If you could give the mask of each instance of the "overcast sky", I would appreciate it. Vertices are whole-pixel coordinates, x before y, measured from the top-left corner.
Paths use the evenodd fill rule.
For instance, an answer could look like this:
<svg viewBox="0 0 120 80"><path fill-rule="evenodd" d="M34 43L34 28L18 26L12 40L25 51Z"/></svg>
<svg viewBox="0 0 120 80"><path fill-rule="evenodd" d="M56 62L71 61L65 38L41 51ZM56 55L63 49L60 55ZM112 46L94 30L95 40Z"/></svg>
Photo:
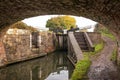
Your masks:
<svg viewBox="0 0 120 80"><path fill-rule="evenodd" d="M32 26L40 29L41 27L42 29L45 28L47 20L53 17L60 16L58 15L45 15L43 16L38 16L24 19L23 22L27 24L27 25L31 25ZM91 20L83 17L72 16L70 17L74 17L76 20L76 26L77 24L79 28L86 27L86 26L90 26L94 27L94 26L97 22ZM89 31L93 31L94 28L90 29L89 30Z"/></svg>
<svg viewBox="0 0 120 80"><path fill-rule="evenodd" d="M46 22L47 20L53 17L59 16L57 15L45 15L43 16L38 16L24 19L24 20L22 21L28 25L30 25L37 28L45 28ZM92 26L96 24L96 22L89 19L82 17L72 16L70 17L74 17L76 20L76 26L77 24L79 28L89 26L91 25Z"/></svg>

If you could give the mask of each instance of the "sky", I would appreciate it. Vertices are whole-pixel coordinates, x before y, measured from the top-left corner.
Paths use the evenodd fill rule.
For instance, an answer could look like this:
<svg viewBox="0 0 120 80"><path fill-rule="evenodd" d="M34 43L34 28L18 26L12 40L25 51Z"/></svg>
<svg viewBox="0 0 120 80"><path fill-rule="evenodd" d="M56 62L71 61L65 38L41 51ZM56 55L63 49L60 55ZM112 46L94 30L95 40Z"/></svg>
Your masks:
<svg viewBox="0 0 120 80"><path fill-rule="evenodd" d="M43 16L38 16L24 19L24 20L22 21L28 25L30 25L39 29L42 28L42 29L45 28L47 20L53 17L56 17L60 15L45 15ZM85 27L88 26L93 26L97 23L96 22L89 19L82 17L72 16L70 17L74 17L76 20L76 26L77 24L79 28ZM62 14L62 16L63 16L63 15Z"/></svg>

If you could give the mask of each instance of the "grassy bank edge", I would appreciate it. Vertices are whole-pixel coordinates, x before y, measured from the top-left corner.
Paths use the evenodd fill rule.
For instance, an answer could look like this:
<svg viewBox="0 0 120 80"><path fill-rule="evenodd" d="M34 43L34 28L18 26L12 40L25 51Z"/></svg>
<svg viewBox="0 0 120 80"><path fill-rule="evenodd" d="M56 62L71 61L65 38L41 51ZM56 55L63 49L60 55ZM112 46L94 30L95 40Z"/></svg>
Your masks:
<svg viewBox="0 0 120 80"><path fill-rule="evenodd" d="M75 65L75 69L72 75L71 80L85 80L87 78L86 75L88 71L91 64L91 62L90 57L101 51L104 47L104 43L102 40L101 43L94 45L95 47L95 51L93 52L86 52L82 53L84 54L84 59L77 62L76 67Z"/></svg>
<svg viewBox="0 0 120 80"><path fill-rule="evenodd" d="M117 48L114 48L113 52L112 50L112 54L110 60L114 62L115 64L117 61Z"/></svg>

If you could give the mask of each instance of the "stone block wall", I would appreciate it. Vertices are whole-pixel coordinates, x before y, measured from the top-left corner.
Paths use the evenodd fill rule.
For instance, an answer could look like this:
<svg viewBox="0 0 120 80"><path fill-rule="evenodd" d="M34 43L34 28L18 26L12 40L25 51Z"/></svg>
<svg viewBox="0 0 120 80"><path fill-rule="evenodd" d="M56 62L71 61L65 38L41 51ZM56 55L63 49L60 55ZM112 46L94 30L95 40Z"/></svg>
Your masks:
<svg viewBox="0 0 120 80"><path fill-rule="evenodd" d="M96 44L101 42L102 41L101 36L101 34L97 32L87 32L89 37L90 37L91 40L93 44Z"/></svg>
<svg viewBox="0 0 120 80"><path fill-rule="evenodd" d="M13 61L17 59L22 59L22 58L30 56L32 53L30 47L30 35L26 34L27 35L24 34L22 35L8 34L6 36L5 34L4 41L3 39L4 43L5 49L8 62L11 61Z"/></svg>
<svg viewBox="0 0 120 80"><path fill-rule="evenodd" d="M15 62L24 60L36 57L43 55L45 55L47 53L53 52L55 49L53 42L53 33L47 32L40 32L39 35L38 44L39 42L39 48L35 49L37 48L32 48L31 45L31 37L30 39L31 34L19 34L21 35L15 34L6 34L4 37L3 41L5 49L6 54L5 52L6 58L8 63L13 63Z"/></svg>
<svg viewBox="0 0 120 80"><path fill-rule="evenodd" d="M54 39L54 34L50 32L42 31L44 32L40 32L39 35L39 44L40 52L45 53L53 52L55 50Z"/></svg>
<svg viewBox="0 0 120 80"><path fill-rule="evenodd" d="M7 60L4 47L2 40L0 38L0 66L4 66L2 65L6 64Z"/></svg>

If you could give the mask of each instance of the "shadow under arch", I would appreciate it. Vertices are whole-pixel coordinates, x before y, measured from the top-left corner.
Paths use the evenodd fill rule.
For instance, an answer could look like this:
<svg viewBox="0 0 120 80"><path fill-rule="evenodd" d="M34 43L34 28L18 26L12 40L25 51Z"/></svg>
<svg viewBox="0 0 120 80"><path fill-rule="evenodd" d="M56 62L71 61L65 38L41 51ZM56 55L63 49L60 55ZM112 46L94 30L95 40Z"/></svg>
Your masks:
<svg viewBox="0 0 120 80"><path fill-rule="evenodd" d="M0 4L0 16L1 14L0 21L0 29L4 29L10 25L16 22L24 19L25 18L41 15L45 15L60 14L69 15L67 14L78 16L82 16L93 20L105 25L107 27L113 31L118 34L118 31L120 27L119 23L120 21L120 12L119 10L120 4L119 0L114 1L114 0L109 1L103 0L104 1L96 0L98 1L94 0L90 1L88 0L84 1L84 0L65 0L58 1L50 0L46 1L38 0L26 0L28 1L21 0L19 1L15 0L13 1L1 1Z"/></svg>

